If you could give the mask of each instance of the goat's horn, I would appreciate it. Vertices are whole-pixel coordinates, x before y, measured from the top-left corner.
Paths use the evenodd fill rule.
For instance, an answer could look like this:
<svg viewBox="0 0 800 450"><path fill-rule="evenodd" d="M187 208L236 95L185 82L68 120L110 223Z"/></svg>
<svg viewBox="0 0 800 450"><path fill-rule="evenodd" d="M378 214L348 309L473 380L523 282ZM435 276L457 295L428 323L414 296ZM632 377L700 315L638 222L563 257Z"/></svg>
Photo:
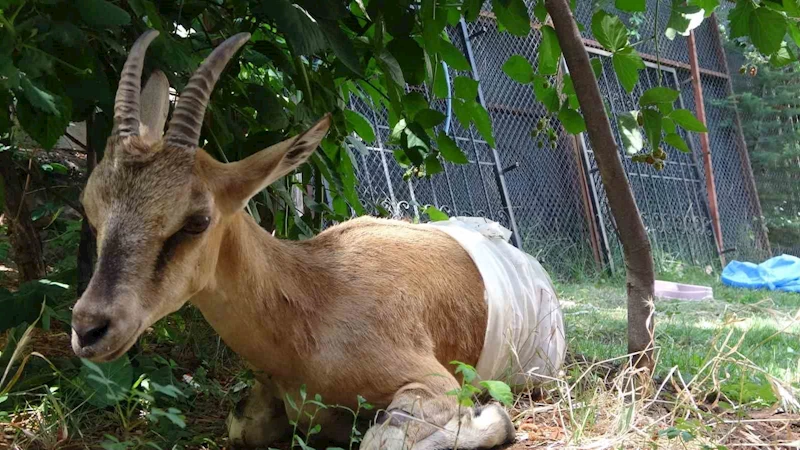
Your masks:
<svg viewBox="0 0 800 450"><path fill-rule="evenodd" d="M124 65L115 98L114 109L114 122L117 134L121 136L134 136L139 134L140 116L140 100L141 78L146 50L150 44L160 33L155 30L148 30L137 39L130 50L129 55Z"/></svg>
<svg viewBox="0 0 800 450"><path fill-rule="evenodd" d="M195 148L199 145L199 139L203 120L208 102L213 89L221 73L235 52L246 42L250 39L250 33L239 33L227 39L214 50L194 73L180 95L179 99L166 133L165 140L168 144L184 147Z"/></svg>

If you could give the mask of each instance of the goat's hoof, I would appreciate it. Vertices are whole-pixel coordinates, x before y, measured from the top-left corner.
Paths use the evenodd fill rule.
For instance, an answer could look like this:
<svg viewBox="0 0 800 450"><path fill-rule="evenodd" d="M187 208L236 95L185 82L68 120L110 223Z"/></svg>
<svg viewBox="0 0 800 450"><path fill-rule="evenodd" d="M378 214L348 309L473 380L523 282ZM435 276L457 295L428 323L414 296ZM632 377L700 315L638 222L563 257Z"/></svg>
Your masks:
<svg viewBox="0 0 800 450"><path fill-rule="evenodd" d="M284 411L273 411L269 408L254 408L252 404L242 404L249 399L244 399L229 414L226 420L229 442L237 448L265 448L286 438L288 428L284 425L288 424ZM273 417L279 414L283 417Z"/></svg>

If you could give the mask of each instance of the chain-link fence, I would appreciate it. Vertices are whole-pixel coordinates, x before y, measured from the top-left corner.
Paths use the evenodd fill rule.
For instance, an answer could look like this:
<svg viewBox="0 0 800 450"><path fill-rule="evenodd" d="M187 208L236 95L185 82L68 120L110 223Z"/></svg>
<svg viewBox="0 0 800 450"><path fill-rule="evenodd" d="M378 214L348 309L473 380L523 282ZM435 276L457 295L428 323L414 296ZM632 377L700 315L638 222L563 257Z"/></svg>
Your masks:
<svg viewBox="0 0 800 450"><path fill-rule="evenodd" d="M387 143L389 133L388 118L365 102L368 97L352 96L352 108L369 118L377 131L377 140L357 155L360 196L372 213L384 212L396 217L419 218L425 205L433 205L451 215L479 215L497 220L515 232L515 243L542 260L552 271L565 275L599 265L621 267L621 248L588 138L569 136L555 119L548 119L558 136L552 144L545 134L531 134L538 120L548 116L529 85L521 85L508 78L500 67L513 53L535 62L541 34L535 29L524 39L499 31L488 1L477 22L463 23L448 30L453 43L467 56L473 71L464 74L448 69L450 81L456 76L470 76L480 81L479 99L490 114L497 143L496 151L490 148L473 127L465 130L455 118L446 100L437 100L433 106L448 117L442 129L455 139L470 159L467 165L444 164L445 172L428 179L403 180L401 168ZM695 31L704 95L726 258L760 259L768 249L745 145L733 109L714 106L708 99L725 98L732 92L727 67L715 22L709 19ZM698 136L684 135L693 152L685 154L671 148L664 170L658 172L648 165L632 162L629 155L620 153L657 256L705 265L719 261L711 225L700 145ZM633 93L629 95L618 83L609 59L590 34L592 2L579 1L576 17L584 26L583 37L588 50L603 62L603 73L598 82L612 114L636 110L638 98L645 90L658 84L679 89L682 95L676 106L695 110L695 100L691 82L687 39L679 35L672 41L659 34L659 61L652 33L664 31L670 12L665 6L656 11L656 0L649 0L648 14L619 15L634 25L635 39L645 40L638 47L648 65ZM611 120L620 142L614 116Z"/></svg>
<svg viewBox="0 0 800 450"><path fill-rule="evenodd" d="M800 88L796 87L800 74L795 64L782 68L775 68L764 64L750 65L741 48L729 44L727 53L728 65L732 68L731 77L736 95L718 104L729 109L736 106L741 116L741 129L751 157L754 176L769 235L773 255L788 254L800 256L800 105L797 98Z"/></svg>

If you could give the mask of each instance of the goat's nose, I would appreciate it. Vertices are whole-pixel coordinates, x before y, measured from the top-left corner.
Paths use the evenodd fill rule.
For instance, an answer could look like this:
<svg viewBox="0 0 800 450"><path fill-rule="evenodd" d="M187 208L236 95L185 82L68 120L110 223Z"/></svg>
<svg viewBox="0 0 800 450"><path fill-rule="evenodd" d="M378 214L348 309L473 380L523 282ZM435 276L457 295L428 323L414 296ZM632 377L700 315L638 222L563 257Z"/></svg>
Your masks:
<svg viewBox="0 0 800 450"><path fill-rule="evenodd" d="M107 333L111 322L109 318L104 316L95 316L90 319L77 322L77 324L74 320L72 326L77 336L80 347L88 347L100 341Z"/></svg>

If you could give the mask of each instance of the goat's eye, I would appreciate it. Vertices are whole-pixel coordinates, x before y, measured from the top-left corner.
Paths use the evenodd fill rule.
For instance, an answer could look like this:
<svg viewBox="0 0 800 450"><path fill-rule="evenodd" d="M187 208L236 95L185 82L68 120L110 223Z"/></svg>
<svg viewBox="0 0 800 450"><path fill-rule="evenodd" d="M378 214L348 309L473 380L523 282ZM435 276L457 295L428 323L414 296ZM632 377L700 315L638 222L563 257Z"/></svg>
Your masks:
<svg viewBox="0 0 800 450"><path fill-rule="evenodd" d="M208 227L210 223L210 216L202 216L198 215L189 217L181 231L190 234L199 234L205 231Z"/></svg>

